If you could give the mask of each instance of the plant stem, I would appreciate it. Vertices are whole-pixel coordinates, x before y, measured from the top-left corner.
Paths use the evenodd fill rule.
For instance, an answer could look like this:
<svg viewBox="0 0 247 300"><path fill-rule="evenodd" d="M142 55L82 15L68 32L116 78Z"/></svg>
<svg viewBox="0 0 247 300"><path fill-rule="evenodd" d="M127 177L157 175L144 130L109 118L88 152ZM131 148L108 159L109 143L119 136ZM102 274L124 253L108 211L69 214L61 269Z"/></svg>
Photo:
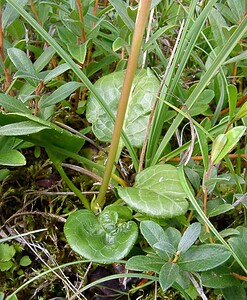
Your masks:
<svg viewBox="0 0 247 300"><path fill-rule="evenodd" d="M122 92L120 97L116 120L113 133L111 146L102 183L99 194L95 203L98 207L102 207L104 204L105 193L106 193L110 179L119 143L122 129L123 125L129 97L134 76L135 71L137 67L138 58L141 45L148 16L150 10L151 0L141 0L139 4L138 12L135 27L131 49L126 71ZM94 208L97 209L97 207Z"/></svg>

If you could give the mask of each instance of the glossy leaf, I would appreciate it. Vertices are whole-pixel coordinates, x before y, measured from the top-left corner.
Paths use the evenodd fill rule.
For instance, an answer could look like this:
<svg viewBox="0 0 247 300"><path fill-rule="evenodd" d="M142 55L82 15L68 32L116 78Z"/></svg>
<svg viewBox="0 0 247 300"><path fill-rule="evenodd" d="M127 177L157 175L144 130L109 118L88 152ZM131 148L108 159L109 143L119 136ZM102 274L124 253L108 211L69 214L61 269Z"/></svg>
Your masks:
<svg viewBox="0 0 247 300"><path fill-rule="evenodd" d="M186 199L186 196L178 178L177 169L171 165L158 165L147 168L136 176L136 181L133 187L118 187L117 190L120 197L131 207L135 210L150 216L162 218L170 218L184 214L188 208L188 203Z"/></svg>
<svg viewBox="0 0 247 300"><path fill-rule="evenodd" d="M150 111L151 111L159 86L159 82L152 72L149 70L138 70L134 78L125 119L123 128L131 143L135 147L141 147L144 139ZM94 133L99 140L105 142L110 142L112 135L114 125L106 113L102 108L93 94L91 94L87 104L87 120L92 123L92 128ZM125 74L125 71L117 71L119 72L112 73L101 78L96 82L94 86L96 89L102 96L112 113L116 116L117 108Z"/></svg>
<svg viewBox="0 0 247 300"><path fill-rule="evenodd" d="M166 262L162 267L159 276L159 282L164 292L165 291L168 289L168 288L172 286L172 285L176 280L179 274L179 266L175 263L170 262Z"/></svg>
<svg viewBox="0 0 247 300"><path fill-rule="evenodd" d="M25 158L19 151L15 150L10 150L7 152L0 152L0 165L11 166L22 166L26 164L26 160Z"/></svg>
<svg viewBox="0 0 247 300"><path fill-rule="evenodd" d="M234 119L234 120L238 120L246 116L247 114L247 102L245 102L239 110L236 115Z"/></svg>
<svg viewBox="0 0 247 300"><path fill-rule="evenodd" d="M85 60L87 51L87 45L89 41L88 39L85 43L79 45L72 43L67 45L69 51L72 57L78 61L79 63L83 64Z"/></svg>
<svg viewBox="0 0 247 300"><path fill-rule="evenodd" d="M211 160L214 164L214 162L219 155L222 151L227 141L227 138L225 134L219 134L215 139L212 146L211 156Z"/></svg>
<svg viewBox="0 0 247 300"><path fill-rule="evenodd" d="M129 270L142 271L151 271L157 273L159 273L163 264L164 264L164 260L158 257L150 256L138 255L130 258L127 262L125 267Z"/></svg>
<svg viewBox="0 0 247 300"><path fill-rule="evenodd" d="M219 151L217 156L215 157L214 158L213 163L216 164L226 156L238 142L239 140L245 132L246 131L246 127L244 126L238 126L229 130L225 135L226 139L226 143L225 141L223 148L221 148L221 151Z"/></svg>
<svg viewBox="0 0 247 300"><path fill-rule="evenodd" d="M229 118L231 121L234 114L236 108L238 93L237 87L234 85L228 85L229 101L228 100L229 104Z"/></svg>
<svg viewBox="0 0 247 300"><path fill-rule="evenodd" d="M117 224L116 215L112 215L107 212L101 213L100 218L97 218L92 211L86 210L79 210L69 216L64 227L64 232L67 240L73 250L82 256L93 261L104 263L110 263L124 258L129 252L133 246L138 236L138 229L135 222L131 221L125 223Z"/></svg>
<svg viewBox="0 0 247 300"><path fill-rule="evenodd" d="M182 253L186 252L195 242L198 238L200 234L201 230L201 224L196 222L196 223L191 224L185 231L179 243L178 248L177 250L181 252Z"/></svg>
<svg viewBox="0 0 247 300"><path fill-rule="evenodd" d="M199 272L209 270L214 268L222 264L227 260L228 260L231 255L230 251L226 249L226 247L222 245L216 244L206 244L198 246L193 246L187 251L181 255L178 261L179 266L185 271L194 272Z"/></svg>

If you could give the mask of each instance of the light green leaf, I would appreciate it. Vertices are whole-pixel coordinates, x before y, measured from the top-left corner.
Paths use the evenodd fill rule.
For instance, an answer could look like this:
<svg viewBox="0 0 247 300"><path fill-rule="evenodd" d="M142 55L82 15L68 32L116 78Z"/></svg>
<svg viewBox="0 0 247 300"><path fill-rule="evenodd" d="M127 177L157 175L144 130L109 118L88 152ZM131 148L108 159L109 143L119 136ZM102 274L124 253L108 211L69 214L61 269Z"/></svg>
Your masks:
<svg viewBox="0 0 247 300"><path fill-rule="evenodd" d="M30 257L26 255L22 257L20 261L20 266L25 266L23 267L30 265L32 262L30 258L28 258Z"/></svg>
<svg viewBox="0 0 247 300"><path fill-rule="evenodd" d="M179 243L178 247L178 251L179 251L182 253L186 252L195 242L199 236L201 231L201 224L196 222L196 223L191 224L186 230L183 235Z"/></svg>
<svg viewBox="0 0 247 300"><path fill-rule="evenodd" d="M28 82L34 86L36 86L39 80L39 74L35 69L31 61L27 56L25 52L17 48L8 48L7 51L8 55L15 66L17 70L24 72L27 74L31 74L29 75L31 76L37 80L29 80Z"/></svg>
<svg viewBox="0 0 247 300"><path fill-rule="evenodd" d="M227 260L228 260L231 255L230 251L226 247L222 245L216 244L205 244L198 246L193 246L187 251L180 256L178 263L181 268L186 271L193 272L197 272L209 270L214 268L222 264Z"/></svg>
<svg viewBox="0 0 247 300"><path fill-rule="evenodd" d="M235 208L233 205L229 204L225 203L227 204L223 204L218 206L213 209L208 213L208 217L213 217L219 215Z"/></svg>
<svg viewBox="0 0 247 300"><path fill-rule="evenodd" d="M166 262L162 267L159 276L159 282L164 292L165 291L168 289L168 288L172 286L172 285L176 280L179 274L179 266L175 263L170 262Z"/></svg>
<svg viewBox="0 0 247 300"><path fill-rule="evenodd" d="M67 44L68 51L69 51L72 57L80 63L83 64L85 60L87 51L87 46L89 41L88 39L85 43L78 45L73 43L69 44Z"/></svg>
<svg viewBox="0 0 247 300"><path fill-rule="evenodd" d="M13 136L17 136L21 135L21 139L46 148L53 146L69 151L77 153L81 148L84 142L84 140L78 136L74 135L67 131L48 121L43 120L36 116L28 114L18 113L12 113L6 114L0 113L0 126L6 127L4 126L10 126L10 131ZM15 123L24 123L28 124L32 124L30 130L35 132L31 134L27 134L28 131L23 132L23 131L18 129L19 126ZM36 125L32 126L34 122Z"/></svg>
<svg viewBox="0 0 247 300"><path fill-rule="evenodd" d="M9 170L5 168L6 169L0 169L0 181L4 180L10 173L10 170Z"/></svg>
<svg viewBox="0 0 247 300"><path fill-rule="evenodd" d="M55 91L49 96L46 98L42 98L39 102L39 108L49 107L50 106L60 102L65 99L69 96L78 88L82 86L82 83L78 82L69 82L64 84Z"/></svg>
<svg viewBox="0 0 247 300"><path fill-rule="evenodd" d="M0 105L9 112L15 112L30 113L30 111L21 101L14 97L12 97L8 95L4 94L0 94Z"/></svg>
<svg viewBox="0 0 247 300"><path fill-rule="evenodd" d="M238 126L229 130L225 135L227 139L227 140L222 150L214 160L213 159L214 164L216 164L226 156L238 142L241 137L242 137L246 130L246 127L244 126Z"/></svg>
<svg viewBox="0 0 247 300"><path fill-rule="evenodd" d="M35 70L38 72L42 71L45 66L49 63L55 53L55 50L51 47L47 47L40 56L35 60L34 65Z"/></svg>
<svg viewBox="0 0 247 300"><path fill-rule="evenodd" d="M50 129L47 127L31 121L22 121L24 122L19 122L11 124L10 124L0 127L0 135L7 136L20 136L27 135L39 132L40 131L46 129Z"/></svg>
<svg viewBox="0 0 247 300"><path fill-rule="evenodd" d="M65 224L64 231L66 238L72 249L84 257L93 261L104 263L110 263L124 258L129 252L133 246L138 236L138 229L136 224L132 221L124 223L118 224L116 218L107 212L101 213L100 218L97 218L92 211L86 210L79 210L70 215Z"/></svg>
<svg viewBox="0 0 247 300"><path fill-rule="evenodd" d="M246 60L247 58L247 50L246 50L242 52L240 52L242 53L238 55L233 57L228 60L226 60L224 64L228 64L236 62L243 60Z"/></svg>
<svg viewBox="0 0 247 300"><path fill-rule="evenodd" d="M70 69L70 66L66 63L64 63L58 66L54 69L53 69L45 76L44 81L45 84L54 78L60 75Z"/></svg>
<svg viewBox="0 0 247 300"><path fill-rule="evenodd" d="M134 147L141 147L144 139L150 111L151 111L159 86L159 82L150 70L138 70L134 78L123 128L129 139ZM110 142L111 140L114 124L102 108L93 94L91 94L87 104L87 120L92 123L92 128L94 133L98 139L104 142ZM125 73L125 71L117 71L119 72L112 73L101 78L96 82L94 86L96 89L102 96L112 113L116 116L117 110Z"/></svg>
<svg viewBox="0 0 247 300"><path fill-rule="evenodd" d="M228 90L229 100L228 98L229 106L229 119L232 120L236 107L238 94L238 91L236 86L231 84L232 85L228 85Z"/></svg>
<svg viewBox="0 0 247 300"><path fill-rule="evenodd" d="M0 152L0 165L11 166L22 166L26 164L26 160L25 158L19 151L15 150L10 150L7 152Z"/></svg>
<svg viewBox="0 0 247 300"><path fill-rule="evenodd" d="M19 14L11 5L7 3L7 4L3 13L2 18L2 25L3 29L4 29L10 25L17 17L18 19ZM15 0L18 5L22 7L24 7L28 2L28 0Z"/></svg>
<svg viewBox="0 0 247 300"><path fill-rule="evenodd" d="M13 262L11 261L7 261L1 262L0 260L0 271L5 272L3 271L7 271L12 268Z"/></svg>
<svg viewBox="0 0 247 300"><path fill-rule="evenodd" d="M235 117L233 121L239 120L240 119L246 116L247 114L247 102L245 102L239 110Z"/></svg>
<svg viewBox="0 0 247 300"><path fill-rule="evenodd" d="M188 203L186 199L186 196L178 178L177 169L171 165L158 165L147 168L136 176L136 181L133 187L118 187L117 190L120 197L132 208L142 213L153 217L164 218L170 218L184 214L185 214L188 208Z"/></svg>
<svg viewBox="0 0 247 300"><path fill-rule="evenodd" d="M189 111L192 117L199 114L203 114L209 107L209 105L210 101L214 98L214 94L215 95L213 90L212 90L207 89L202 92L193 106ZM194 90L196 86L193 86L193 88Z"/></svg>
<svg viewBox="0 0 247 300"><path fill-rule="evenodd" d="M15 250L13 246L14 245L9 245L5 243L1 244L0 245L0 262L6 262L11 260L14 256L16 251Z"/></svg>
<svg viewBox="0 0 247 300"><path fill-rule="evenodd" d="M219 155L222 151L227 141L227 139L226 134L222 133L217 136L213 142L212 147L211 156L211 160L214 164L214 162Z"/></svg>
<svg viewBox="0 0 247 300"><path fill-rule="evenodd" d="M156 273L159 273L163 264L164 264L164 260L158 257L150 256L138 255L130 258L125 265L126 269L138 271L152 271Z"/></svg>
<svg viewBox="0 0 247 300"><path fill-rule="evenodd" d="M109 1L111 4L115 9L127 27L132 31L134 30L134 23L130 17L129 16L127 12L127 7L126 3L125 3L121 0L111 0Z"/></svg>

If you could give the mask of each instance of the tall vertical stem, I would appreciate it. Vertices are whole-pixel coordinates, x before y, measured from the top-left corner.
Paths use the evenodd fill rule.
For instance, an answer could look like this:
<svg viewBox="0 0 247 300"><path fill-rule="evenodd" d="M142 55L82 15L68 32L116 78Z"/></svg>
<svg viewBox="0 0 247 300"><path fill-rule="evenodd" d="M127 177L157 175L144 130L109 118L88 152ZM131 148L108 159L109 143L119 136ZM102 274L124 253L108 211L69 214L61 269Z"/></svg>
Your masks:
<svg viewBox="0 0 247 300"><path fill-rule="evenodd" d="M109 153L104 175L102 183L99 194L95 202L95 207L92 208L97 210L97 207L102 207L105 202L105 196L109 183L120 139L129 97L134 76L137 66L138 58L140 50L146 24L150 10L151 0L141 0L139 4L138 12L136 21L135 26L131 48L124 81L122 91L120 98L112 139L112 141Z"/></svg>

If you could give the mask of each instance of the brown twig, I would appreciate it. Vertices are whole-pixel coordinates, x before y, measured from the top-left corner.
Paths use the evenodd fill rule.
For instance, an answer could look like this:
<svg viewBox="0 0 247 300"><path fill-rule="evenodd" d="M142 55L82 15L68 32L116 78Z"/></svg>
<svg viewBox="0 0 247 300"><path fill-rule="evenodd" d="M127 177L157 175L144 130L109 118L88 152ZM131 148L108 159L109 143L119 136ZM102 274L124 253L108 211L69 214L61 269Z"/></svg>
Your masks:
<svg viewBox="0 0 247 300"><path fill-rule="evenodd" d="M3 35L2 20L2 10L0 6L0 54L3 65L4 66L5 57L4 52L4 39ZM5 78L4 87L4 91L6 91L11 84L11 82L10 73L8 68L4 67ZM10 95L13 96L13 91L10 91Z"/></svg>
<svg viewBox="0 0 247 300"><path fill-rule="evenodd" d="M86 39L86 37L84 27L83 9L83 6L81 0L76 0L77 5L78 9L79 17L81 24L82 22L81 33L81 42L84 43L85 43Z"/></svg>

